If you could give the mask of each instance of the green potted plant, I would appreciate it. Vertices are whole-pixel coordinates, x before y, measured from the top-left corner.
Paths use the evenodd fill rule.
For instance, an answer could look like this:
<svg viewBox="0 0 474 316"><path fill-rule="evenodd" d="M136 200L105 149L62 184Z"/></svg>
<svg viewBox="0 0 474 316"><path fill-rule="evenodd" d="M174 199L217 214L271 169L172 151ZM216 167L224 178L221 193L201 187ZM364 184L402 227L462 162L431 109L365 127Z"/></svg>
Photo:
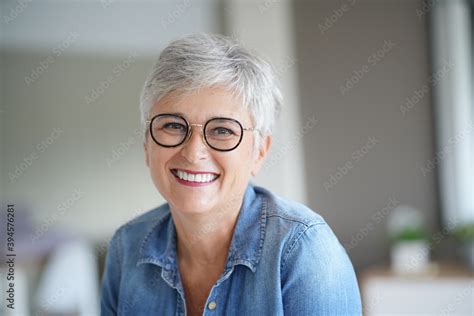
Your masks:
<svg viewBox="0 0 474 316"><path fill-rule="evenodd" d="M394 272L400 274L417 273L421 273L425 271L429 262L429 249L428 236L424 224L422 213L413 207L405 205L401 205L392 211L388 220L388 227L389 237L391 241L391 267Z"/></svg>
<svg viewBox="0 0 474 316"><path fill-rule="evenodd" d="M456 239L461 245L461 247L463 254L466 258L471 270L474 270L474 222L468 222L470 223L463 224L454 229L453 234Z"/></svg>

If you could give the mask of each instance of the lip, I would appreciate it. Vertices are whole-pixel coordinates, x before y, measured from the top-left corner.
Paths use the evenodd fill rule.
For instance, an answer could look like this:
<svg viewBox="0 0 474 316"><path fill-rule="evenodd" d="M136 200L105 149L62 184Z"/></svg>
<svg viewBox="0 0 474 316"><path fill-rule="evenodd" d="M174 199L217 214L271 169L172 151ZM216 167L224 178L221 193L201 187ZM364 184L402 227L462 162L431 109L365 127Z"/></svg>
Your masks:
<svg viewBox="0 0 474 316"><path fill-rule="evenodd" d="M178 168L172 168L169 170L180 170L190 174L210 174L219 175L219 173L208 171L200 172L202 171L194 171L186 169Z"/></svg>
<svg viewBox="0 0 474 316"><path fill-rule="evenodd" d="M200 172L183 169L173 168L169 170L171 171L170 172L177 182L184 185L194 187L199 187L211 185L215 183L220 176L220 174L213 172ZM208 182L192 182L185 180L179 178L173 171L174 170L179 170L192 174L214 174L218 176L212 181Z"/></svg>

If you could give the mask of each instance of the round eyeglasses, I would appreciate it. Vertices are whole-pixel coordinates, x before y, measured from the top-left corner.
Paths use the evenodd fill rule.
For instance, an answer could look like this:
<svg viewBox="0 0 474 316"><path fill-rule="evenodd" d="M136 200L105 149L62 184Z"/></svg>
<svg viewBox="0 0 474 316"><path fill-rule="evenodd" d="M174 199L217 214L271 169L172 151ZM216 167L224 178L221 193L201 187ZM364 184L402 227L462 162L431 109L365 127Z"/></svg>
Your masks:
<svg viewBox="0 0 474 316"><path fill-rule="evenodd" d="M240 122L232 118L218 117L208 120L204 125L200 124L190 124L185 118L180 115L174 114L159 114L146 121L149 126L149 131L151 136L155 143L163 147L176 147L182 144L190 138L192 132L191 127L203 127L203 137L207 145L214 150L226 152L231 151L238 147L242 140L244 131L254 131L257 129L251 128L243 128Z"/></svg>

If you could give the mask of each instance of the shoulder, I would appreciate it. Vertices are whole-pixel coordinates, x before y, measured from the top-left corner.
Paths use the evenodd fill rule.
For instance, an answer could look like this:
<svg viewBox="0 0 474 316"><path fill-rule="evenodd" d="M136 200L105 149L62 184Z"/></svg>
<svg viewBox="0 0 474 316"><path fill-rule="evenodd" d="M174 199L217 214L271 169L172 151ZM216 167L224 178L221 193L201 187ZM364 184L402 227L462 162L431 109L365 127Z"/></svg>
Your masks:
<svg viewBox="0 0 474 316"><path fill-rule="evenodd" d="M254 187L256 194L261 200L262 208L266 214L265 233L265 237L273 247L278 243L281 253L281 263L283 268L286 262L289 257L296 249L300 248L303 241L308 240L310 245L327 244L326 241L331 240L333 245L339 243L324 218L319 214L303 204L279 196L266 189L259 187Z"/></svg>
<svg viewBox="0 0 474 316"><path fill-rule="evenodd" d="M257 196L261 198L267 213L267 221L281 221L298 226L307 227L326 223L322 216L305 205L298 202L283 198L264 188L255 186L254 188Z"/></svg>
<svg viewBox="0 0 474 316"><path fill-rule="evenodd" d="M308 207L300 203L279 197L279 196L263 188L255 187L255 191L262 200L263 207L267 215L265 234L270 244L274 247L279 244L281 260L281 269L284 270L293 259L301 258L303 262L309 264L318 258L332 259L336 262L341 260L345 262L347 254L332 230L322 216Z"/></svg>
<svg viewBox="0 0 474 316"><path fill-rule="evenodd" d="M114 234L113 238L121 241L122 242L133 243L138 242L146 237L153 229L155 227L165 222L170 218L170 214L169 207L167 203L146 212L136 217L122 225L118 228Z"/></svg>
<svg viewBox="0 0 474 316"><path fill-rule="evenodd" d="M328 314L343 315L357 315L361 313L360 296L356 276L351 261L342 245L322 216L303 204L282 198L263 188L255 187L255 191L262 200L263 208L267 214L266 229L266 235L268 252L266 254L267 262L275 262L275 256L279 255L280 260L276 260L279 265L281 289L285 314L310 314L317 310L325 310Z"/></svg>

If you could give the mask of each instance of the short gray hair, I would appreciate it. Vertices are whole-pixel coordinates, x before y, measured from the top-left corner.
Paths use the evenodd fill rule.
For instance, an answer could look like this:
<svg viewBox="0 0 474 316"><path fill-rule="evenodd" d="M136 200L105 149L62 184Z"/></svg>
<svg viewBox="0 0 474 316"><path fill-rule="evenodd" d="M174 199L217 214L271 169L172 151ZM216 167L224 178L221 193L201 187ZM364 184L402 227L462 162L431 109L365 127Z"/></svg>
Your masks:
<svg viewBox="0 0 474 316"><path fill-rule="evenodd" d="M261 135L270 135L281 108L282 102L282 95L272 66L265 60L257 54L246 49L236 41L222 35L202 34L188 35L172 42L162 51L152 69L144 84L140 98L141 121L144 127L152 105L169 93L175 91L194 91L204 87L221 86L229 90L242 101L242 106L248 110L253 121L254 127L260 131Z"/></svg>

